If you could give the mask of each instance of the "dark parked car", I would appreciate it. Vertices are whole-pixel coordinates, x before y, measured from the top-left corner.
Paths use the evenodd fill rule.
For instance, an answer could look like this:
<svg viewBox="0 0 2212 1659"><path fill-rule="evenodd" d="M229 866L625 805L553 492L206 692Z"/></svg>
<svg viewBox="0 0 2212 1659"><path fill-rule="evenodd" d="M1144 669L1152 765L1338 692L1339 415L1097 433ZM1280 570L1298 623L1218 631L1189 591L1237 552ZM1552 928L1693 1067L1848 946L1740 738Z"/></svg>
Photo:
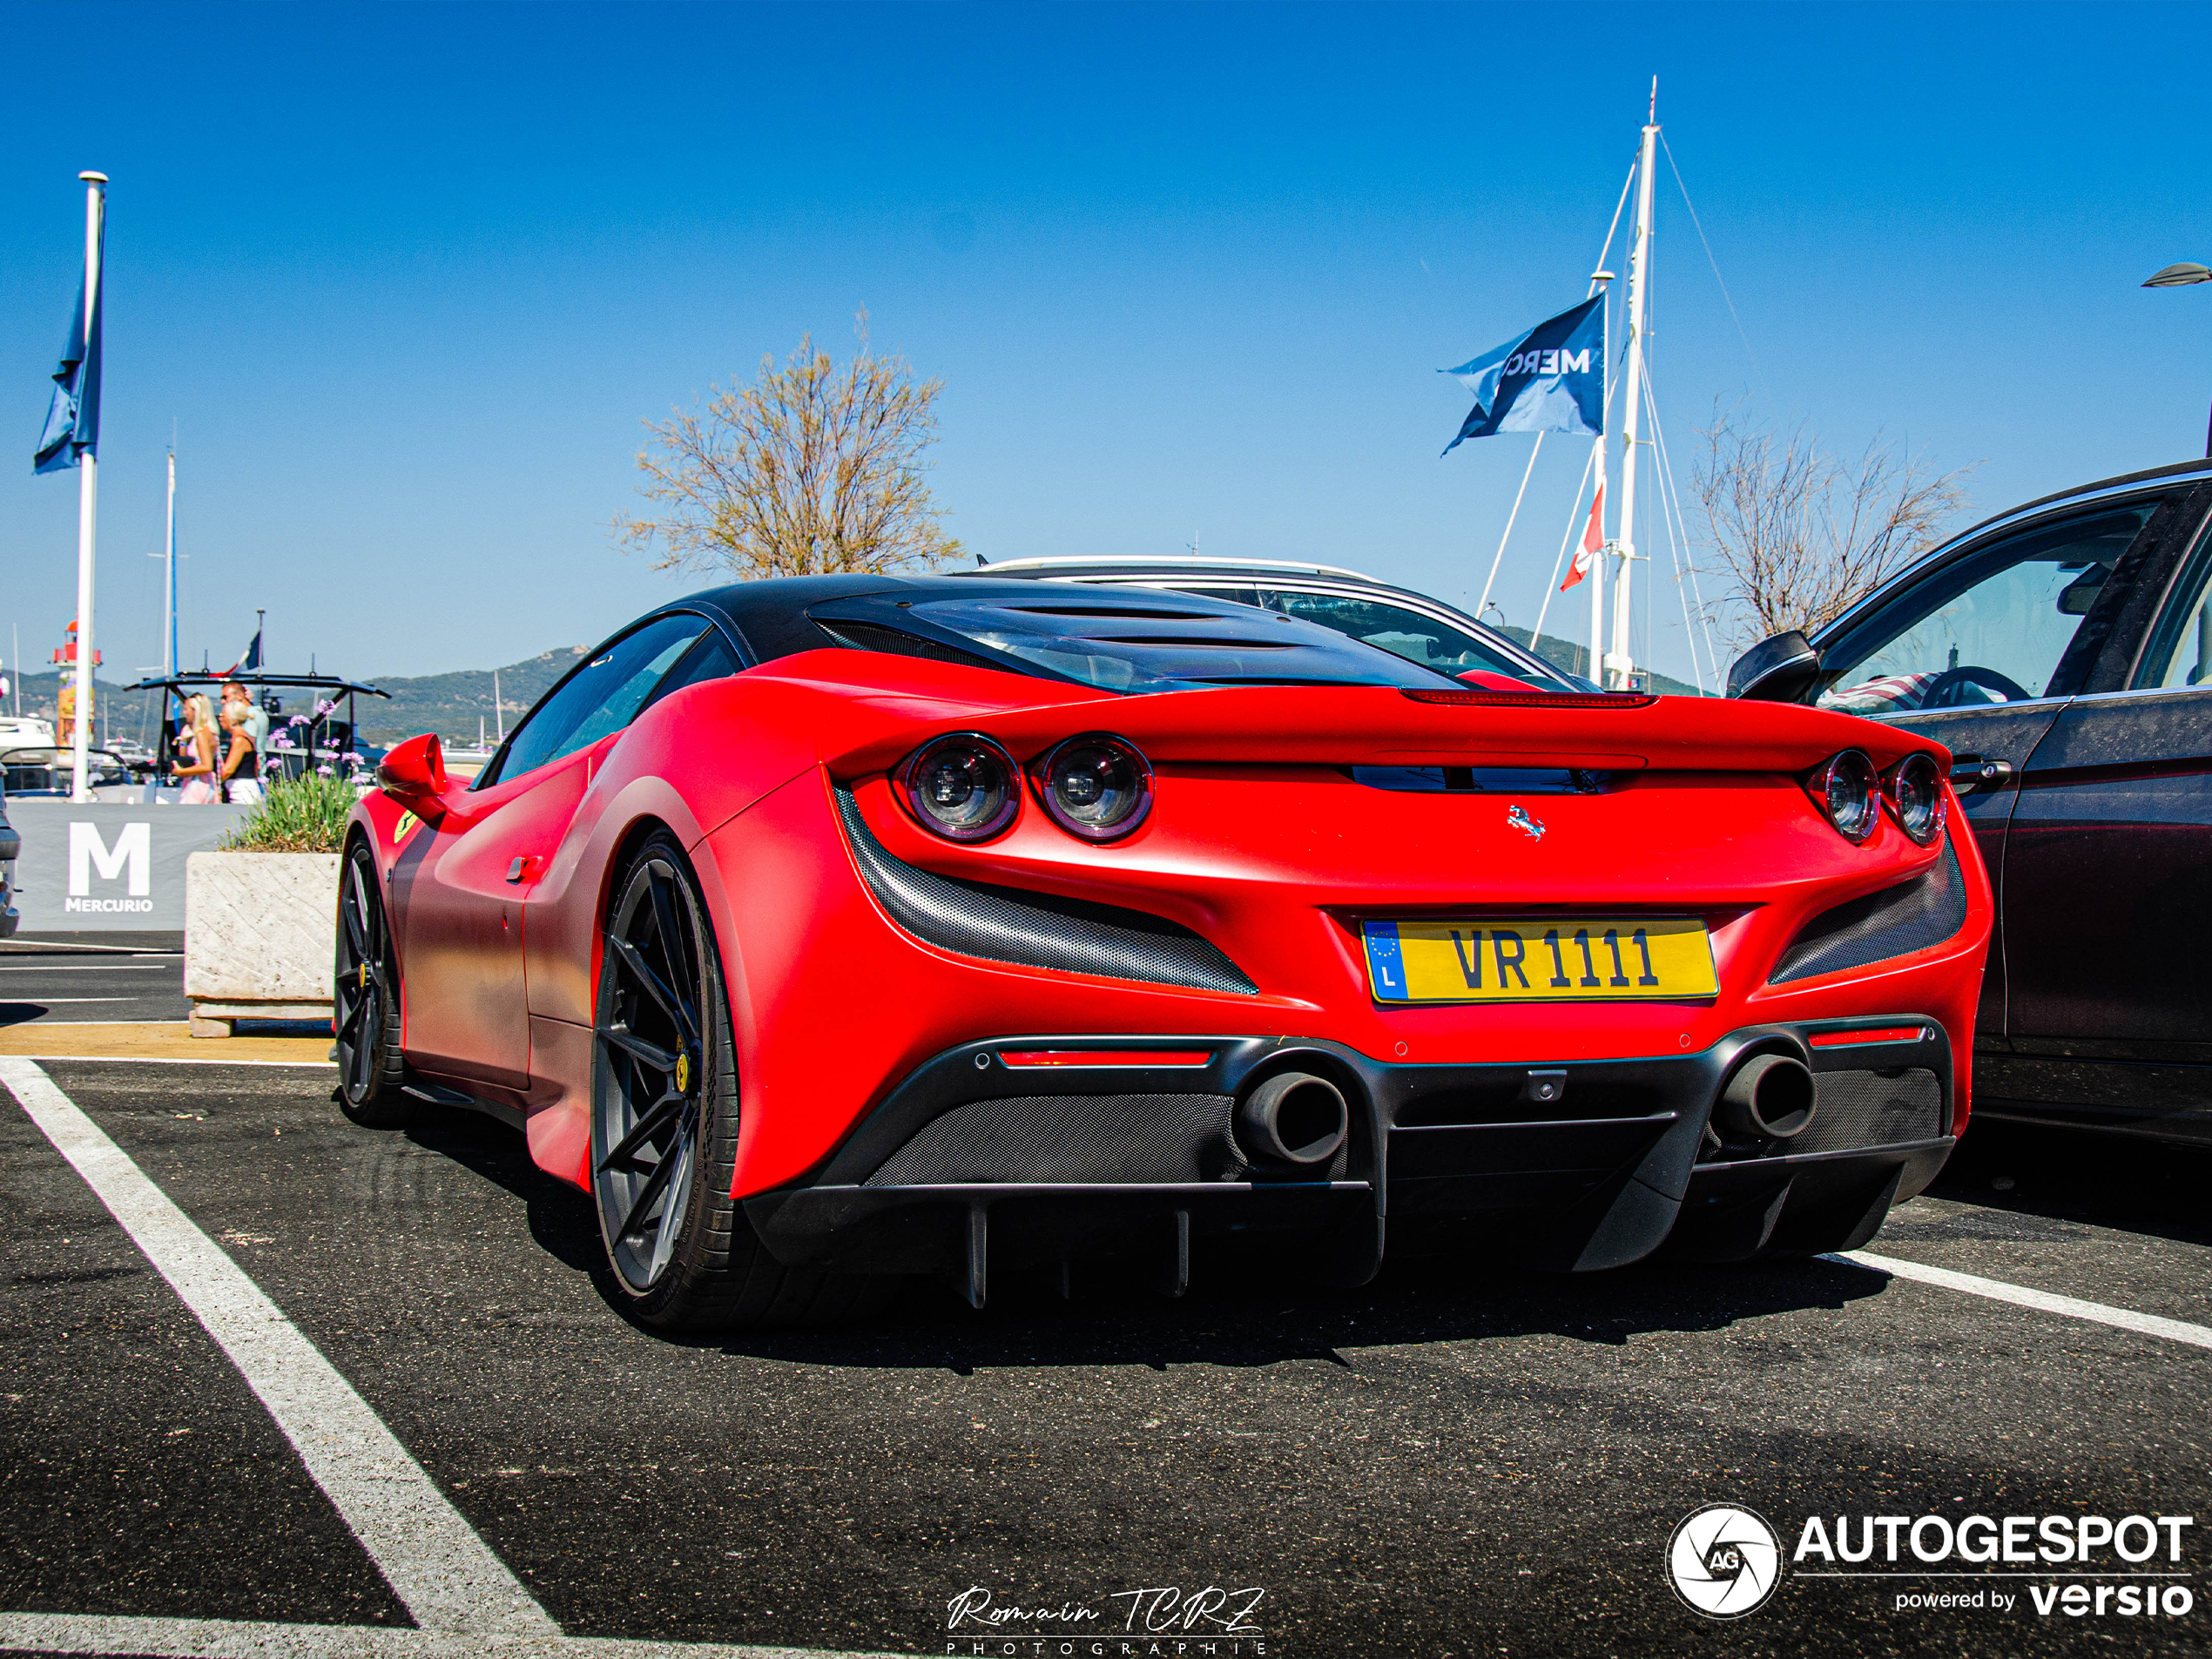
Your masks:
<svg viewBox="0 0 2212 1659"><path fill-rule="evenodd" d="M2072 1124L2197 1142L2212 1141L2212 460L2126 475L2034 502L1979 525L1919 561L1812 637L1783 634L1756 647L1731 671L1730 694L1808 703L1871 717L1932 738L1954 753L1953 784L1996 887L2000 911L1978 1015L1973 1109L1980 1116Z"/></svg>
<svg viewBox="0 0 2212 1659"><path fill-rule="evenodd" d="M1041 557L997 563L963 575L1069 581L1099 585L1163 588L1258 607L1315 622L1410 660L1461 677L1481 676L1492 690L1522 685L1549 691L1585 691L1599 689L1583 678L1559 669L1486 624L1429 596L1334 567L1281 562L1191 557Z"/></svg>

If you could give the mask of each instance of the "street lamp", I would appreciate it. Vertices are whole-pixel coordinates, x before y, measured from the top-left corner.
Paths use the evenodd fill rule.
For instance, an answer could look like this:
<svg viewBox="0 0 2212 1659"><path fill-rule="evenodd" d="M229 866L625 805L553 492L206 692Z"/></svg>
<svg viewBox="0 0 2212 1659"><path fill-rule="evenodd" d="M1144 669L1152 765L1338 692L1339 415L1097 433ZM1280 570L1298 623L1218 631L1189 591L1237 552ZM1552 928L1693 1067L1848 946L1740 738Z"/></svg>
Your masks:
<svg viewBox="0 0 2212 1659"><path fill-rule="evenodd" d="M2173 264L2161 269L2143 282L2142 287L2161 288L2189 286L2212 281L2212 269L2201 263L2185 261ZM2209 421L2206 453L2208 458L2212 458L2212 421Z"/></svg>

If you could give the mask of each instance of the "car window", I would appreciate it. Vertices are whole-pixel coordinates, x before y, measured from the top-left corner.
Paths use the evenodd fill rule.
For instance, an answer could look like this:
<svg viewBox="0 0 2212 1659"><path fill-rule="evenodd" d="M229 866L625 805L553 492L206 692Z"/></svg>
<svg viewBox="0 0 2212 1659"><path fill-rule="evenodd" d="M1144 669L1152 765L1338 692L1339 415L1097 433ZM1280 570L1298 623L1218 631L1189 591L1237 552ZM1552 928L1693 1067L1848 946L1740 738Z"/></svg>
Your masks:
<svg viewBox="0 0 2212 1659"><path fill-rule="evenodd" d="M515 778L566 754L572 753L625 726L634 718L661 678L709 624L698 615L681 614L660 617L609 644L542 701L511 737L495 775L479 785Z"/></svg>
<svg viewBox="0 0 2212 1659"><path fill-rule="evenodd" d="M2191 687L2212 682L2212 533L2201 536L2157 621L2133 683L2134 689Z"/></svg>
<svg viewBox="0 0 2212 1659"><path fill-rule="evenodd" d="M691 685L735 674L742 665L718 631L710 630L677 665L659 681L643 706L649 707L677 691Z"/></svg>
<svg viewBox="0 0 2212 1659"><path fill-rule="evenodd" d="M1267 607L1324 625L1411 661L1456 676L1474 669L1501 673L1530 683L1551 686L1552 681L1533 676L1529 669L1464 631L1407 608L1363 597L1290 590L1267 590L1260 596Z"/></svg>
<svg viewBox="0 0 2212 1659"><path fill-rule="evenodd" d="M2042 525L1980 549L1910 584L1824 653L1817 705L1876 716L1925 708L1975 706L2067 694L2074 688L2054 684L2067 651L2106 579L2159 503L2154 499Z"/></svg>

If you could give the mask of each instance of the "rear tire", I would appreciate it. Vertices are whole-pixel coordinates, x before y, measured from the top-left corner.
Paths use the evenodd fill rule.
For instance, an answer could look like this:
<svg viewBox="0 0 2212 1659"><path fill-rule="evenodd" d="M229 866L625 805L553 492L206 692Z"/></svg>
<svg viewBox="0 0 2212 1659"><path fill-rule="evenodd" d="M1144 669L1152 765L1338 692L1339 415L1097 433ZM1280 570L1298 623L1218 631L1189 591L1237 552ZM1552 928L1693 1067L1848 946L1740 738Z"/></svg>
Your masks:
<svg viewBox="0 0 2212 1659"><path fill-rule="evenodd" d="M355 837L341 866L334 975L334 1055L340 1071L338 1098L342 1112L357 1125L375 1129L402 1129L421 1120L423 1104L401 1092L407 1074L401 1049L400 981L372 849L364 839Z"/></svg>
<svg viewBox="0 0 2212 1659"><path fill-rule="evenodd" d="M624 866L604 926L602 969L596 1001L590 1186L614 1285L634 1319L655 1328L678 1330L821 1322L857 1316L881 1305L887 1287L879 1282L782 1266L766 1252L732 1193L739 1123L739 1091L728 1002L712 927L687 857L673 835L656 832Z"/></svg>

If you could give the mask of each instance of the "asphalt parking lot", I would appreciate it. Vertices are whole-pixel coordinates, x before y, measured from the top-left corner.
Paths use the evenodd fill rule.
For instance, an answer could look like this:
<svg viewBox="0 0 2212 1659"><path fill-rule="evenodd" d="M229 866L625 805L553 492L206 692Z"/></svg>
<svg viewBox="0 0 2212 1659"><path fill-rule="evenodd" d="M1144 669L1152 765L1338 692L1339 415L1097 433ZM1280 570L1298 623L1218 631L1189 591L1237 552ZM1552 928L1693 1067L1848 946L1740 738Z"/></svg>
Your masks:
<svg viewBox="0 0 2212 1659"><path fill-rule="evenodd" d="M83 934L64 939L11 939L0 942L0 1026L37 1020L71 1023L183 1020L190 1011L183 993L181 936L174 934L118 934L101 941L88 941Z"/></svg>
<svg viewBox="0 0 2212 1659"><path fill-rule="evenodd" d="M948 1635L949 1604L1093 1608L1114 1652L1302 1655L2204 1652L2209 1610L2159 1621L2036 1615L2015 1579L2012 1609L1898 1611L1897 1581L1789 1575L1755 1615L1722 1624L1685 1610L1663 1571L1669 1533L1690 1510L1723 1500L1757 1509L1791 1540L1809 1515L2212 1514L2206 1434L2212 1350L1830 1260L1743 1270L1642 1267L1583 1279L1525 1277L1477 1263L1398 1264L1352 1293L1196 1274L1180 1302L1078 1278L1071 1302L995 1267L993 1305L979 1313L927 1285L871 1325L680 1343L631 1327L610 1305L584 1199L533 1170L513 1131L464 1113L403 1134L356 1130L335 1111L326 1067L45 1062L37 1066L349 1383L536 1607L569 1636L924 1653L1006 1650L976 1617ZM341 1626L299 1651L374 1652L409 1609L272 1416L203 1323L21 1104L27 1062L11 1061L0 1104L7 1293L0 1334L0 1612ZM1989 1127L1869 1248L1885 1256L2201 1326L2212 1321L2212 1156ZM1162 1634L1152 1590L1250 1592ZM98 1623L71 1628L91 1651L165 1650ZM1060 1651L1060 1626L1015 1625L1016 1652ZM2200 1588L2192 1534L2175 1581Z"/></svg>

